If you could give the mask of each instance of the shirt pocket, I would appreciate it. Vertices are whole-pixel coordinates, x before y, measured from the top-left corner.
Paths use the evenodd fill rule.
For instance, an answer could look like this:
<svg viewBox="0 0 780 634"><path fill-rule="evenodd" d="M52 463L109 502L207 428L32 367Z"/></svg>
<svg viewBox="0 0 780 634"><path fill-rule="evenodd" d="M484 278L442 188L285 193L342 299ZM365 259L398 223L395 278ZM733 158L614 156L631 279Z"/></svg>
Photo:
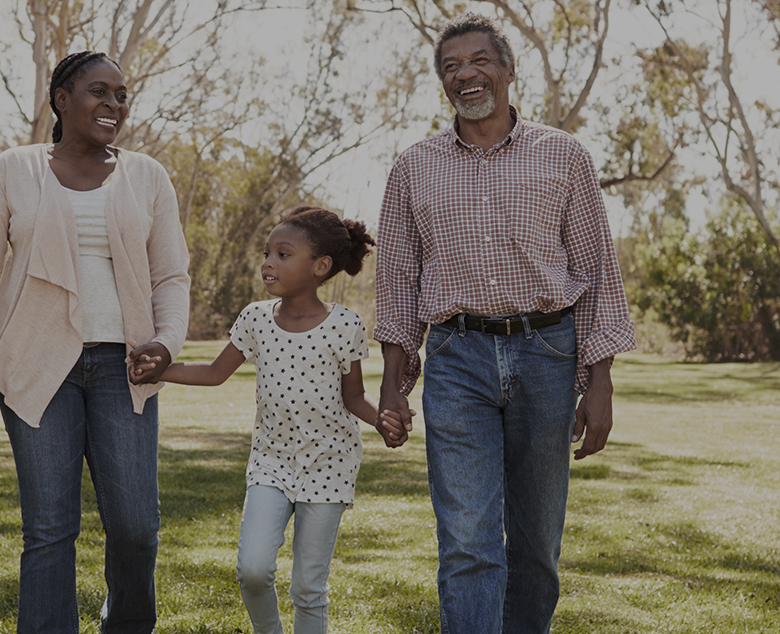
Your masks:
<svg viewBox="0 0 780 634"><path fill-rule="evenodd" d="M565 196L562 188L552 183L545 183L538 185L516 184L512 190L512 212L509 220L510 236L513 243L531 251L546 250L555 250L561 245L561 227L565 203Z"/></svg>

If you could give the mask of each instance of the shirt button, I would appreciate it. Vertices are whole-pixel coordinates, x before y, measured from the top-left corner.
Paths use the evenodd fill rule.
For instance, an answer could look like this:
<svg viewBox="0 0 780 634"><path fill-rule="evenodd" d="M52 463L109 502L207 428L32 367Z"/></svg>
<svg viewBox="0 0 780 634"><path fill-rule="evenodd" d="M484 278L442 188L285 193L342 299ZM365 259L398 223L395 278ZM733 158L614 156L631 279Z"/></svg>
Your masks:
<svg viewBox="0 0 780 634"><path fill-rule="evenodd" d="M484 240L486 241L484 242L489 242L491 241L491 237L489 236L485 236Z"/></svg>
<svg viewBox="0 0 780 634"><path fill-rule="evenodd" d="M489 196L483 196L482 199L483 202L487 202L489 198L487 197Z"/></svg>
<svg viewBox="0 0 780 634"><path fill-rule="evenodd" d="M489 281L490 285L496 286L497 282L495 279L492 279Z"/></svg>
<svg viewBox="0 0 780 634"><path fill-rule="evenodd" d="M488 160L484 158L482 159L481 160L481 164L487 164Z"/></svg>

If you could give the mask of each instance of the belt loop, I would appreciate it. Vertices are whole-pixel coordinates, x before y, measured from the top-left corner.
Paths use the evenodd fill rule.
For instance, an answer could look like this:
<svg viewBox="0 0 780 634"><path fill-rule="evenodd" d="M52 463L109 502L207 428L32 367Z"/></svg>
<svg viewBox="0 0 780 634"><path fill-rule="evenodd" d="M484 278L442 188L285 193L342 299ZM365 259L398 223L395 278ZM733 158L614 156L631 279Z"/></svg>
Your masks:
<svg viewBox="0 0 780 634"><path fill-rule="evenodd" d="M532 338L532 331L528 317L526 315L522 315L521 318L523 325L526 339Z"/></svg>
<svg viewBox="0 0 780 634"><path fill-rule="evenodd" d="M465 313L460 313L458 316L458 329L460 337L466 337Z"/></svg>

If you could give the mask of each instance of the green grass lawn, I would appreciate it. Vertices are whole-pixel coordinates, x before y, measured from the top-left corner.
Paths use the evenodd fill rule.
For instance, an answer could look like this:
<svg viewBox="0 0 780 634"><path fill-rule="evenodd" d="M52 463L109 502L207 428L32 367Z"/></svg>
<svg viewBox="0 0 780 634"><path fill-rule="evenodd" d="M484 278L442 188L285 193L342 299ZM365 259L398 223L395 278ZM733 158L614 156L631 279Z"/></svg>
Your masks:
<svg viewBox="0 0 780 634"><path fill-rule="evenodd" d="M552 629L556 634L723 633L780 632L780 364L692 365L646 355L622 355L615 364L615 426L609 446L599 455L573 464L568 517L561 560L562 596ZM160 634L251 632L235 579L235 555L244 491L244 473L254 412L254 371L244 365L226 385L219 388L166 387L161 394L160 477L163 524L157 575ZM387 450L376 433L364 426L365 451L355 508L344 515L331 576L331 633L438 633L435 524L428 499L422 426L419 422L410 442L399 450ZM6 435L0 435L0 633L15 632L18 557L21 550L20 521L13 461ZM79 597L82 613L82 632L98 633L98 614L103 599L102 538L91 485L85 473L83 528L79 541ZM287 593L291 564L288 538L279 558L278 586L285 627L292 634L292 608ZM377 348L363 368L370 392L377 393L382 367ZM212 357L222 346L217 343L190 343L183 354L190 358ZM418 387L413 395L413 406L421 412Z"/></svg>

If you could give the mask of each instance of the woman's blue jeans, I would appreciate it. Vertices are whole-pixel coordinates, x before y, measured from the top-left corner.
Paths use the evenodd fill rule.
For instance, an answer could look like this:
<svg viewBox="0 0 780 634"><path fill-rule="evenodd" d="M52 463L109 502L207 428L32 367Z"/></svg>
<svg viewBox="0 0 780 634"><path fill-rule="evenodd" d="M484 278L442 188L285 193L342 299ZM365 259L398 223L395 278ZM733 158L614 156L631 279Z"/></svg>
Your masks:
<svg viewBox="0 0 780 634"><path fill-rule="evenodd" d="M152 632L156 619L154 573L160 523L157 478L157 441L158 425L156 396L146 401L143 415L134 414L127 380L124 344L104 344L86 348L47 408L39 428L31 428L1 401L0 406L13 451L19 483L24 542L21 564L19 609L17 631L21 634L75 634L79 631L76 586L75 542L80 530L82 465L86 456L95 490L102 523L106 534L105 575L108 591L101 615L103 633L110 634L138 634Z"/></svg>
<svg viewBox="0 0 780 634"><path fill-rule="evenodd" d="M427 339L423 399L430 486L439 542L439 591L442 634L547 634L559 595L558 563L568 489L570 443L574 424L577 394L574 390L576 363L576 340L572 315L565 315L561 324L535 330L509 335L493 335L461 328L432 326Z"/></svg>

